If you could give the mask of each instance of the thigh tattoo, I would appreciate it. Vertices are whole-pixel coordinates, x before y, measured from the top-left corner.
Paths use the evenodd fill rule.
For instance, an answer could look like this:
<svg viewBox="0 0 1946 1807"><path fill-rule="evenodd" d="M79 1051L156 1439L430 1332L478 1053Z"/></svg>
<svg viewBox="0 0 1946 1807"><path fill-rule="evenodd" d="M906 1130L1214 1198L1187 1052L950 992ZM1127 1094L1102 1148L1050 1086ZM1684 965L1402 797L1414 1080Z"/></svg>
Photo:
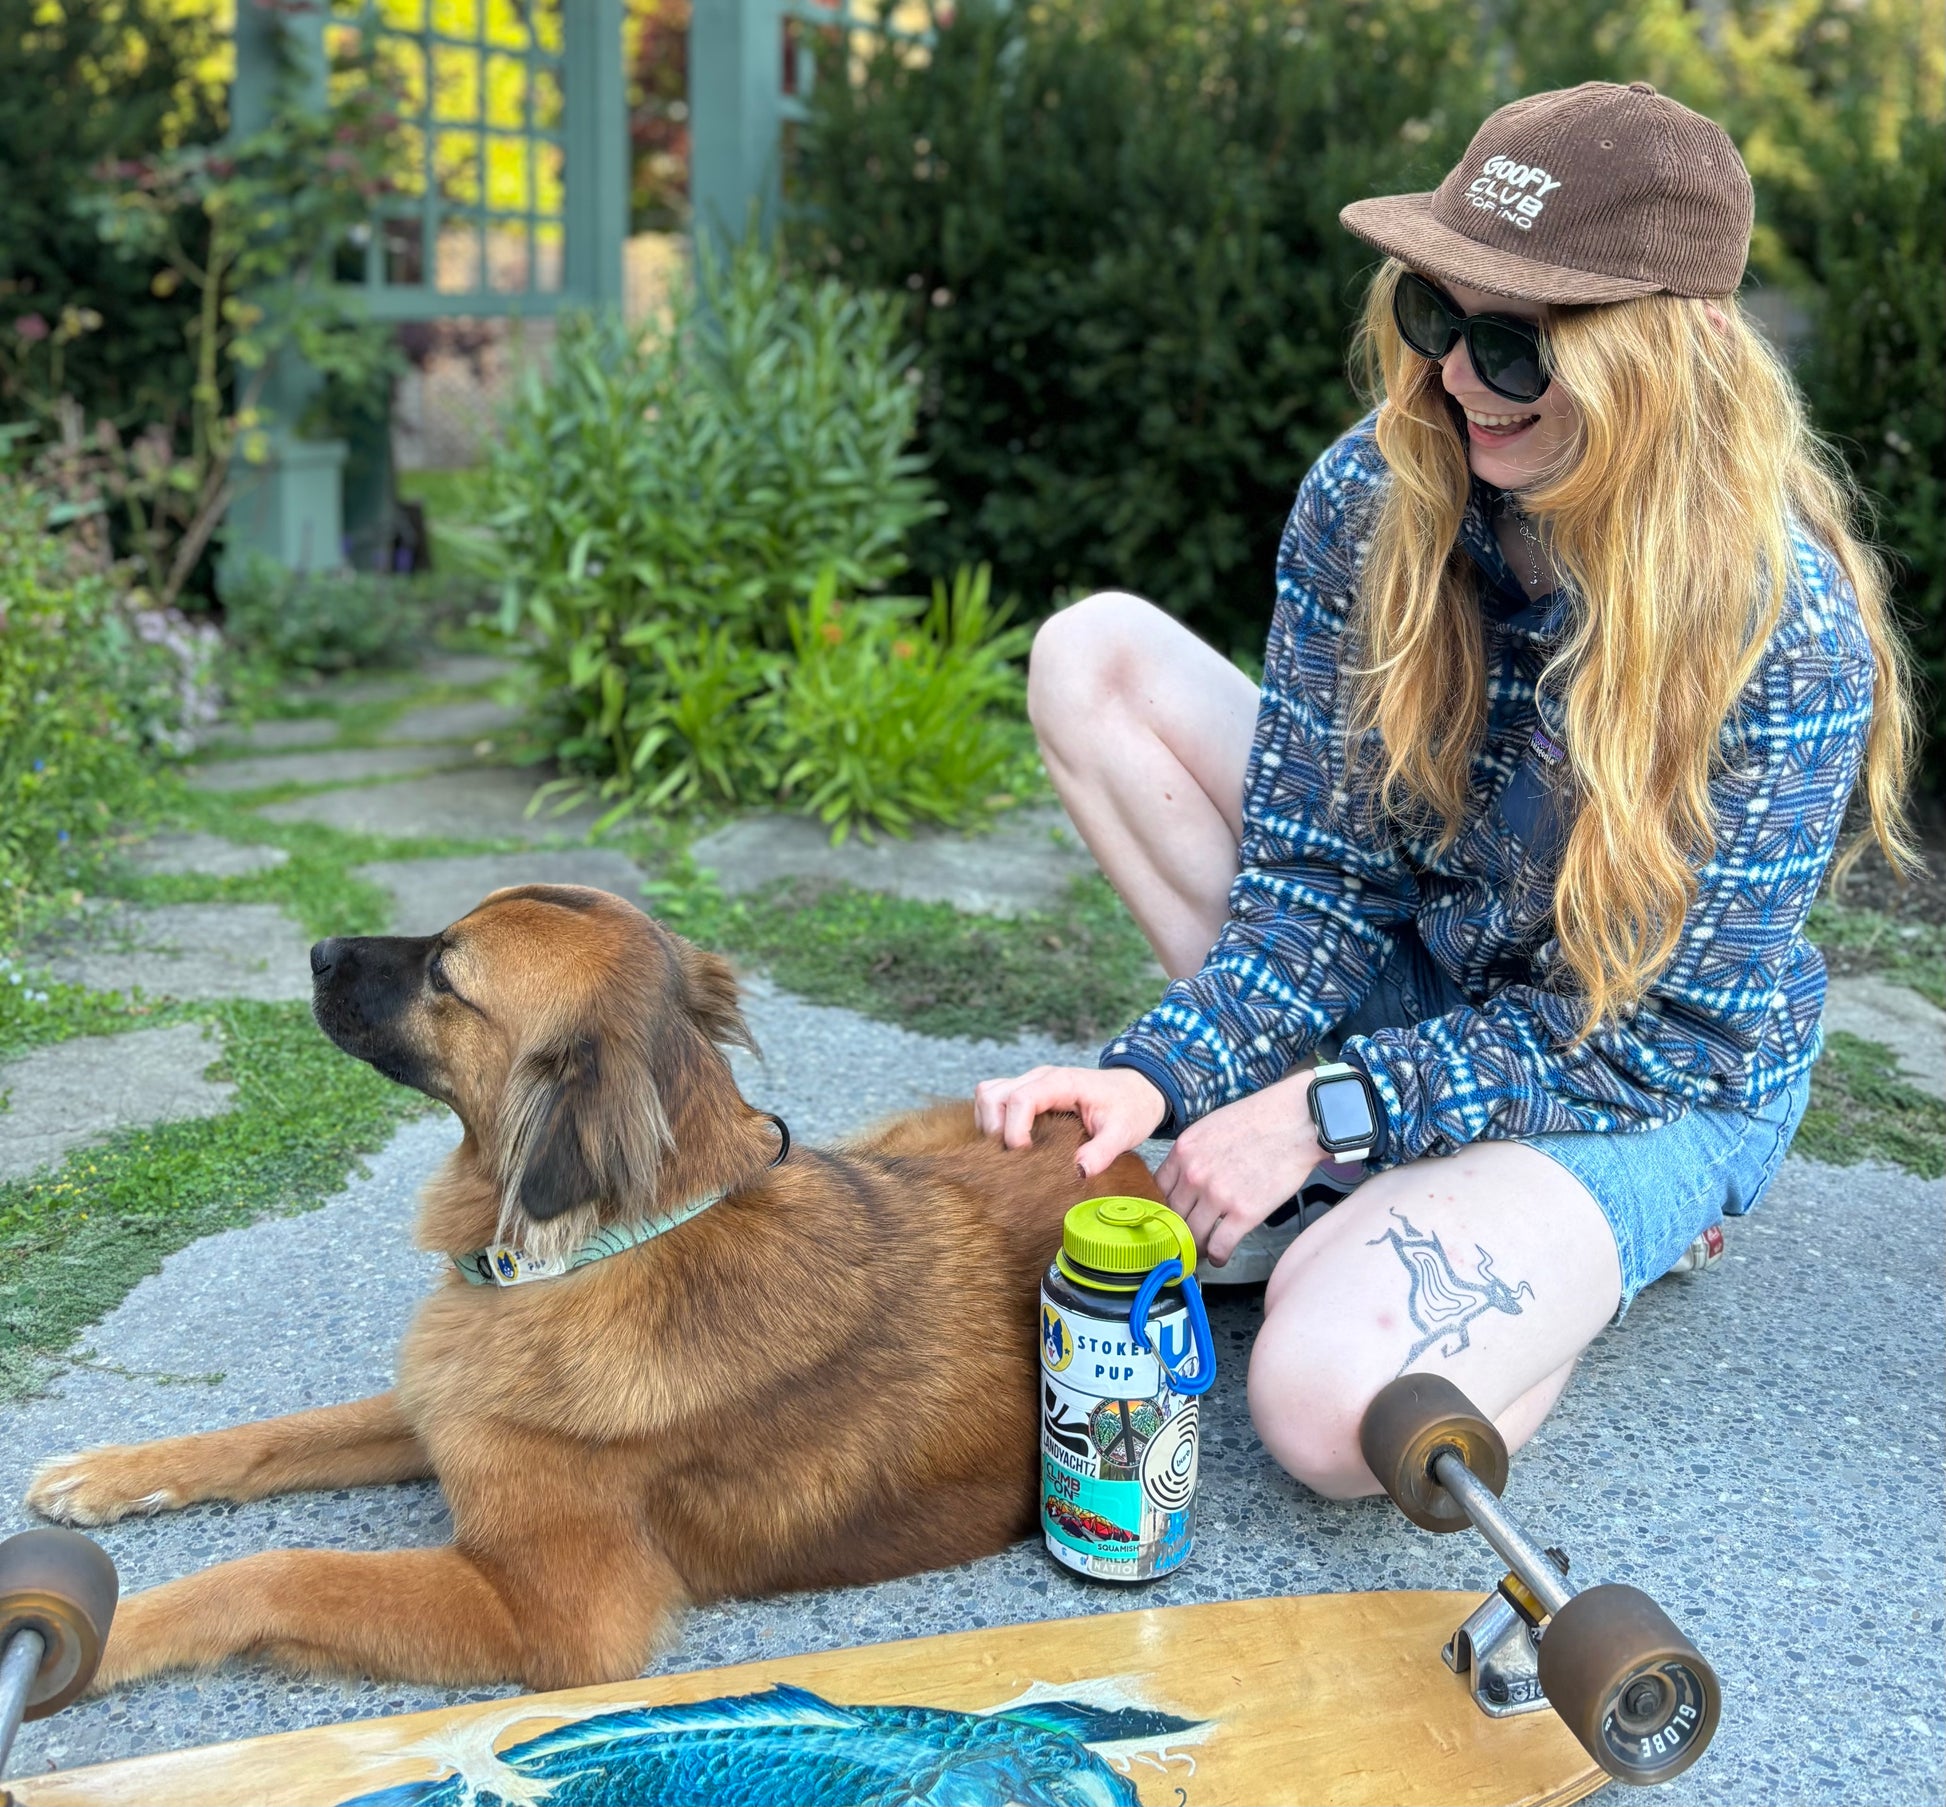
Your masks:
<svg viewBox="0 0 1946 1807"><path fill-rule="evenodd" d="M1399 1366L1400 1375L1433 1343L1442 1343L1439 1354L1450 1359L1470 1347L1470 1323L1490 1310L1521 1316L1520 1298L1534 1298L1533 1288L1523 1280L1513 1287L1492 1272L1492 1257L1477 1243L1478 1260L1474 1277L1461 1276L1437 1234L1421 1234L1396 1207L1389 1212L1398 1222L1367 1246L1389 1241L1409 1275L1408 1308L1413 1324L1422 1333Z"/></svg>

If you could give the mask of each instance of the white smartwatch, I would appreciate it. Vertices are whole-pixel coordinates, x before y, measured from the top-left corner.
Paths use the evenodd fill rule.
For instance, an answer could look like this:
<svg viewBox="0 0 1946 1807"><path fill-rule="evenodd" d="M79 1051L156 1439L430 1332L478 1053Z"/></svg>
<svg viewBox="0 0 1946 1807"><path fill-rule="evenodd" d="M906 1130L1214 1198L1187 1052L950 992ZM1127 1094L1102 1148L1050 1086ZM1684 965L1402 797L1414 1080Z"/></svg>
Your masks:
<svg viewBox="0 0 1946 1807"><path fill-rule="evenodd" d="M1377 1106L1370 1080L1360 1069L1344 1061L1318 1065L1307 1093L1310 1114L1318 1133L1318 1144L1334 1161L1345 1163L1363 1162L1371 1156L1378 1132Z"/></svg>

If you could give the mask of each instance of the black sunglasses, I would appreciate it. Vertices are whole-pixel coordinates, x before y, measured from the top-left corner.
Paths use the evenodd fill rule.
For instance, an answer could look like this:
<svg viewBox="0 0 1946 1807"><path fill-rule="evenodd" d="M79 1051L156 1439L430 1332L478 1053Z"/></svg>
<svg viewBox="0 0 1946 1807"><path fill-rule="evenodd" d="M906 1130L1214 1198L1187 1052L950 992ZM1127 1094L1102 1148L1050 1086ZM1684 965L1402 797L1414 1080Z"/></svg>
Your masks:
<svg viewBox="0 0 1946 1807"><path fill-rule="evenodd" d="M1492 392L1514 402L1531 403L1541 398L1552 382L1537 324L1509 316L1490 314L1465 315L1448 296L1424 278L1409 272L1398 279L1393 300L1394 322L1410 349L1429 360L1442 360L1463 335L1475 374Z"/></svg>

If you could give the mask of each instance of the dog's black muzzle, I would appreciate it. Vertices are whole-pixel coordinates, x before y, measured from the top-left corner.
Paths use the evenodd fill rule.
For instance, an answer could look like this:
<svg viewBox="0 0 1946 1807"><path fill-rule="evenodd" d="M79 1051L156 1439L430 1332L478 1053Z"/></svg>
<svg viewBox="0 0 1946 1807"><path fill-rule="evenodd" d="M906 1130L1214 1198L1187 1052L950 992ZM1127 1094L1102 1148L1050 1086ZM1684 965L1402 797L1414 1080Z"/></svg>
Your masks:
<svg viewBox="0 0 1946 1807"><path fill-rule="evenodd" d="M314 980L313 1013L318 1025L342 1050L366 1062L393 1081L424 1091L432 1090L425 1052L412 1041L408 1027L412 1006L425 994L436 938L378 937L333 937L314 944L309 953Z"/></svg>

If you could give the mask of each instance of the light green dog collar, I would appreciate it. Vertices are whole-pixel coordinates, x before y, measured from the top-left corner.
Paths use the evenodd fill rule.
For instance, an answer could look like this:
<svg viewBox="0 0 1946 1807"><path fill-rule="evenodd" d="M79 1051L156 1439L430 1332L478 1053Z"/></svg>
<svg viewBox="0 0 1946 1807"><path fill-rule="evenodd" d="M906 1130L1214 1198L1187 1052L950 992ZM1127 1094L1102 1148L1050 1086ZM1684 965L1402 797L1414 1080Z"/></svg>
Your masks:
<svg viewBox="0 0 1946 1807"><path fill-rule="evenodd" d="M672 1213L651 1220L613 1226L599 1232L571 1254L542 1260L512 1245L494 1244L450 1257L461 1275L469 1285L506 1287L555 1278L625 1252L680 1226L727 1196L721 1190L688 1203Z"/></svg>

